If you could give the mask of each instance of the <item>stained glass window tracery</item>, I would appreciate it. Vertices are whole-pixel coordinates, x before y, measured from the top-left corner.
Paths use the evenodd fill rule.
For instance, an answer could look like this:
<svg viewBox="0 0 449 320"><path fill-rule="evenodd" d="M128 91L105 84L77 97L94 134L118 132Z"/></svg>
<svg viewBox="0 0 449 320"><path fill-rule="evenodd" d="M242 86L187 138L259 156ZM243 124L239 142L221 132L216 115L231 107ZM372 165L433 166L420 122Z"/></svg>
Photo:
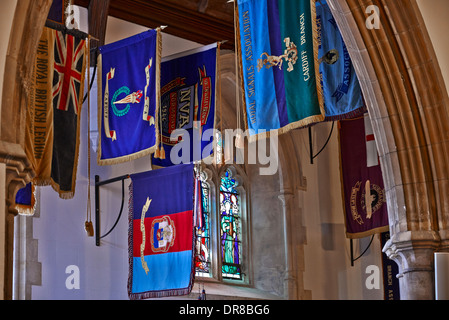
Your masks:
<svg viewBox="0 0 449 320"><path fill-rule="evenodd" d="M222 175L218 177L218 185L214 186L212 180L205 171L201 171L199 176L201 188L202 210L201 216L203 222L201 226L196 226L195 257L195 268L196 276L205 277L215 277L226 279L243 280L242 265L242 223L241 200L241 188L239 188L239 181L233 174L234 171L229 168ZM221 273L218 275L213 270Z"/></svg>
<svg viewBox="0 0 449 320"><path fill-rule="evenodd" d="M242 279L241 264L241 225L240 202L240 196L237 189L238 183L232 176L232 172L228 169L221 178L220 189L220 239L222 266L222 278Z"/></svg>
<svg viewBox="0 0 449 320"><path fill-rule="evenodd" d="M196 227L196 239L195 248L196 252L195 259L195 271L197 276L211 277L211 254L210 250L211 246L210 221L211 214L210 203L210 187L207 181L207 176L203 171L200 174L201 197L202 213L201 211L203 224Z"/></svg>

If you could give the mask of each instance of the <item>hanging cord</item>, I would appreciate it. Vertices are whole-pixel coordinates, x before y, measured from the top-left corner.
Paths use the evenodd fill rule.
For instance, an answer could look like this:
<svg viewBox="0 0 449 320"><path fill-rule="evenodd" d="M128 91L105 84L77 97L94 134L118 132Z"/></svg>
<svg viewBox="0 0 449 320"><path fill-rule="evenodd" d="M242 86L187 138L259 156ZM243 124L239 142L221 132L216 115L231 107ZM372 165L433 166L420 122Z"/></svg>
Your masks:
<svg viewBox="0 0 449 320"><path fill-rule="evenodd" d="M235 42L234 46L235 56L235 93L236 113L236 117L237 121L236 128L238 131L236 137L236 148L244 148L243 139L244 139L240 132L241 126L240 104L239 89L239 74L238 70L239 70L238 56L237 52L239 37L238 26L237 4L234 0L234 38Z"/></svg>
<svg viewBox="0 0 449 320"><path fill-rule="evenodd" d="M93 75L91 80L89 81L88 79L88 83L90 82L88 89L88 93L87 91L86 94L83 99L83 104L85 101L92 88L96 74L97 67L97 63L96 63L98 55L98 48L90 48L90 40L94 40L99 41L99 39L89 35L87 36L88 42L88 49L89 57L88 55L89 77L90 75L90 58L91 50L95 50L95 61Z"/></svg>
<svg viewBox="0 0 449 320"><path fill-rule="evenodd" d="M90 81L90 84L88 88L88 92L86 94L83 99L83 103L85 102L89 94L91 89L92 89L93 83L95 79L96 74L96 70L97 66L95 62L92 78ZM90 64L89 66L89 78L90 76ZM90 61L90 56L89 54L88 60ZM98 52L96 51L96 57ZM94 49L96 50L98 49ZM90 50L89 51L90 53ZM88 81L89 83L89 80Z"/></svg>
<svg viewBox="0 0 449 320"><path fill-rule="evenodd" d="M220 152L218 155L220 158L216 160L218 164L223 165L224 163L224 157L223 130L223 123L222 108L222 104L221 83L221 58L220 47L220 43L218 43L218 59L217 63L218 75L218 87L219 103L220 123L220 135L221 143ZM218 139L216 139L217 141L217 146L218 144ZM217 150L218 152L218 147Z"/></svg>
<svg viewBox="0 0 449 320"><path fill-rule="evenodd" d="M87 125L88 131L87 135L88 163L88 177L87 200L87 206L85 226L85 230L90 238L94 235L93 227L91 219L91 210L90 187L91 183L90 179L91 171L90 165L91 161L90 142L90 89L88 86L87 99L87 114L88 112L87 121ZM88 84L90 81L90 35L87 39L88 63L88 67L87 69L88 73L87 78L88 76Z"/></svg>

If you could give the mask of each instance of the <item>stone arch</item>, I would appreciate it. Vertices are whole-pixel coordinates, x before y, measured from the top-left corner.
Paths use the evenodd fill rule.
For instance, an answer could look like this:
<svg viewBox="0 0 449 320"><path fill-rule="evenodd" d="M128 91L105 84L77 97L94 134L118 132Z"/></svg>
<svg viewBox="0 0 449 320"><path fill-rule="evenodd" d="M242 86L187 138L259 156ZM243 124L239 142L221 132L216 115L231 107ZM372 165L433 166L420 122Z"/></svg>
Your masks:
<svg viewBox="0 0 449 320"><path fill-rule="evenodd" d="M354 62L366 100L378 147L386 188L389 210L391 239L384 249L400 266L402 299L433 298L433 282L432 255L435 250L448 250L449 195L449 116L448 112L449 100L439 67L416 0L391 1L387 0L328 0ZM2 238L0 245L6 248L4 259L5 268L0 278L5 299L11 298L12 276L12 246L13 224L8 206L18 188L31 178L32 173L27 169L29 165L23 150L26 100L35 49L52 0L18 0L6 58L2 101L0 139L0 162L6 163L5 180L7 191L4 197L6 205L4 217L6 238ZM380 28L369 30L365 24L367 16L365 10L368 5L376 5L380 10ZM280 143L288 145L288 141ZM291 183L284 180L285 185Z"/></svg>
<svg viewBox="0 0 449 320"><path fill-rule="evenodd" d="M400 265L401 299L433 299L433 252L437 250L447 250L447 237L449 206L448 190L449 158L449 144L447 135L449 131L448 96L434 51L416 0L393 1L379 0L362 1L350 0L327 0L350 52L367 104L377 143L386 188L391 238L383 250ZM365 11L370 4L379 8L380 25L378 29L370 29L365 25L368 15Z"/></svg>
<svg viewBox="0 0 449 320"><path fill-rule="evenodd" d="M13 257L14 235L14 217L18 212L13 208L16 192L33 178L34 173L30 167L30 163L26 156L24 149L25 139L25 125L28 96L31 86L30 80L34 62L36 48L52 2L51 0L17 0L5 61L4 79L2 91L0 130L0 163L5 164L5 171L1 171L0 178L4 180L6 191L0 198L5 205L5 212L0 214L2 221L0 225L4 227L4 236L0 240L0 246L5 249L2 264L5 268L1 268L0 283L2 290L0 296L4 299L12 299L13 283Z"/></svg>

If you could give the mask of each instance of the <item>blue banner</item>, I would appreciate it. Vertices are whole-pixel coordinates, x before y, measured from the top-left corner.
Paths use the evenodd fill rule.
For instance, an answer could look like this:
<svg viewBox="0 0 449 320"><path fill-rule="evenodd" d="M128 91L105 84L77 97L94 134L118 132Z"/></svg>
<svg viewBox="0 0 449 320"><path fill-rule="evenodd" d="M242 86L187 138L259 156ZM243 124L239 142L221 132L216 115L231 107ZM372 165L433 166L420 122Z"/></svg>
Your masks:
<svg viewBox="0 0 449 320"><path fill-rule="evenodd" d="M160 29L147 31L119 41L100 47L100 54L98 62L98 84L99 92L98 113L100 136L97 160L100 165L114 164L131 160L147 155L156 150L158 136L157 132L158 126L157 112L159 100L159 83L161 47Z"/></svg>
<svg viewBox="0 0 449 320"><path fill-rule="evenodd" d="M30 182L24 187L18 190L16 194L15 201L15 209L21 214L28 215L32 215L34 214L35 206L35 189L34 185Z"/></svg>
<svg viewBox="0 0 449 320"><path fill-rule="evenodd" d="M184 295L189 294L193 286L194 266L194 233L193 229L194 179L193 165L185 164L131 175L129 210L129 267L128 292L130 299L140 299Z"/></svg>
<svg viewBox="0 0 449 320"><path fill-rule="evenodd" d="M325 1L320 1L316 3L317 23L319 47L319 56L321 83L324 97L325 121L338 120L353 118L363 115L366 110L363 102L360 85L347 48L341 35L336 22L328 6Z"/></svg>
<svg viewBox="0 0 449 320"><path fill-rule="evenodd" d="M202 137L202 133L209 129L213 129L215 124L216 76L217 53L218 49L217 43L188 51L163 59L161 66L161 103L159 116L160 138L163 152L153 154L152 164L156 166L165 167L181 163L189 163L211 155L212 150L203 152L207 146L211 146L213 137Z"/></svg>
<svg viewBox="0 0 449 320"><path fill-rule="evenodd" d="M386 254L382 251L382 267L383 273L384 295L384 300L400 300L400 289L399 280L397 276L399 273L399 269L397 263L391 259L388 258ZM384 248L387 242L390 238L390 232L389 231L381 233L381 248Z"/></svg>
<svg viewBox="0 0 449 320"><path fill-rule="evenodd" d="M265 136L264 132L269 130L279 134L283 133L295 128L303 127L324 120L324 111L319 75L315 6L315 1L253 0L238 0L239 46L243 77L242 82L244 94L244 112L246 128L249 134L249 141L258 140L258 135Z"/></svg>

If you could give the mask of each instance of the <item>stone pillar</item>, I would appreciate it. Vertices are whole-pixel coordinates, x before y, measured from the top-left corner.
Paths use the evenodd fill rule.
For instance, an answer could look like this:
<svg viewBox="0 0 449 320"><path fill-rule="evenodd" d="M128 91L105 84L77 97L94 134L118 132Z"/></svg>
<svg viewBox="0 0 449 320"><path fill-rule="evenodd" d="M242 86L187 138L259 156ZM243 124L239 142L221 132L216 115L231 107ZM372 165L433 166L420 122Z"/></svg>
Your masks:
<svg viewBox="0 0 449 320"><path fill-rule="evenodd" d="M384 251L390 259L392 259L400 266L398 276L400 287L401 300L432 300L435 298L434 287L434 253L437 249L439 245L439 241L437 233L431 232L405 232L407 233L397 234L394 239L390 239L385 246Z"/></svg>
<svg viewBox="0 0 449 320"><path fill-rule="evenodd" d="M293 252L292 229L291 231L292 223L291 214L292 208L292 204L294 197L293 193L286 191L282 191L278 197L280 200L282 205L284 240L285 262L284 289L284 298L290 300L294 300L298 299L298 293L296 273L294 268L293 257Z"/></svg>
<svg viewBox="0 0 449 320"><path fill-rule="evenodd" d="M5 204L0 212L1 230L0 245L5 248L1 263L2 267L0 277L0 282L2 289L0 295L1 299L11 300L13 296L13 275L14 253L14 218L17 213L15 207L15 197L18 190L26 185L34 176L34 172L30 169L30 164L21 146L16 144L0 141L0 190L5 192L0 193L0 202Z"/></svg>

